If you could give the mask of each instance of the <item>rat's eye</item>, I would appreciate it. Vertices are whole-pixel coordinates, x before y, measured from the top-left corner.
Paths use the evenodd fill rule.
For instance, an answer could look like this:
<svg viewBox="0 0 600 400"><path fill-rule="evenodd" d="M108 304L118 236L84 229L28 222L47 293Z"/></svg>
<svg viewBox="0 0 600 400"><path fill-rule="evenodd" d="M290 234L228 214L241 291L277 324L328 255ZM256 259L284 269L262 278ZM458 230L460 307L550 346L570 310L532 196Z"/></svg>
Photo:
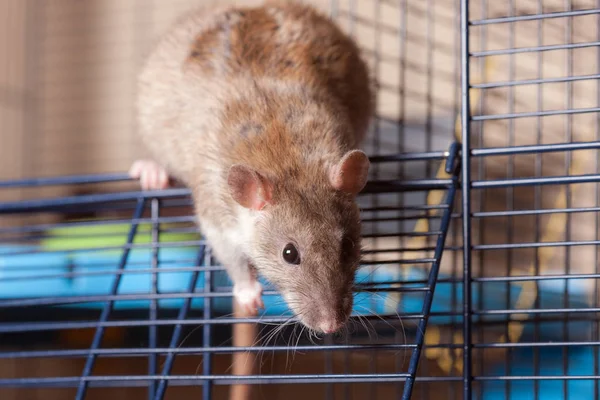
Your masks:
<svg viewBox="0 0 600 400"><path fill-rule="evenodd" d="M283 258L287 263L297 265L301 262L299 253L297 249L292 243L289 243L284 247L283 252Z"/></svg>

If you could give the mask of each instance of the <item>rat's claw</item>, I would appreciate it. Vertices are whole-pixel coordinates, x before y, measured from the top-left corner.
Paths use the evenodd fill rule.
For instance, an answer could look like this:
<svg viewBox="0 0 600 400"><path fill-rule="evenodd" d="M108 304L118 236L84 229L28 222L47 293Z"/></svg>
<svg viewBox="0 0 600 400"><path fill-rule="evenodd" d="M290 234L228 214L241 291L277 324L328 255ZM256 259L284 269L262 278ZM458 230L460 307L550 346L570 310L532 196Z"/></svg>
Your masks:
<svg viewBox="0 0 600 400"><path fill-rule="evenodd" d="M168 188L169 184L169 177L167 171L156 162L149 160L137 160L132 165L129 171L129 176L135 179L139 179L143 190L160 190Z"/></svg>
<svg viewBox="0 0 600 400"><path fill-rule="evenodd" d="M253 281L251 282L246 282L235 284L233 288L233 295L240 306L248 313L256 313L260 309L265 307L262 298L262 285L257 281Z"/></svg>

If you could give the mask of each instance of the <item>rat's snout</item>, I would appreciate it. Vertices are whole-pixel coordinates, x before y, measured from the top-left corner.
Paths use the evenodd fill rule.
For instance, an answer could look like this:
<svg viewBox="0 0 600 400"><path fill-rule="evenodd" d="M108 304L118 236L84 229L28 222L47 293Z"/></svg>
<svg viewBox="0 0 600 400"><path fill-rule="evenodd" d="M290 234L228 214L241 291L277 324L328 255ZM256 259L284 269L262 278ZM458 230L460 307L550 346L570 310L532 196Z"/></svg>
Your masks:
<svg viewBox="0 0 600 400"><path fill-rule="evenodd" d="M352 292L338 298L334 298L330 292L328 296L308 297L304 297L298 293L287 292L284 296L289 305L299 318L302 324L313 330L321 333L330 334L339 331L347 322L352 312L353 298ZM304 306L309 304L311 306Z"/></svg>
<svg viewBox="0 0 600 400"><path fill-rule="evenodd" d="M328 334L334 333L338 331L343 325L345 323L342 323L338 321L324 320L319 326L319 328L323 333Z"/></svg>
<svg viewBox="0 0 600 400"><path fill-rule="evenodd" d="M330 303L322 309L318 318L316 319L315 324L316 329L326 334L334 333L340 330L345 324L349 318L352 310L353 299L351 295L345 297L339 301Z"/></svg>

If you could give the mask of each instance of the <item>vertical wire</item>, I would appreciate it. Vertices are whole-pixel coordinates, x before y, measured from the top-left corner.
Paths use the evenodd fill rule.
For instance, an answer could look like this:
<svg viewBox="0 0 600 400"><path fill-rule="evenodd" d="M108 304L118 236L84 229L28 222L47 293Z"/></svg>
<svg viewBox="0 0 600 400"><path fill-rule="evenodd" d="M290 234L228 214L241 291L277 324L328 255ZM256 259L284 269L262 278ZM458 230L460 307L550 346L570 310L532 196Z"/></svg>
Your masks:
<svg viewBox="0 0 600 400"><path fill-rule="evenodd" d="M514 210L514 204L515 188L511 186L506 188L506 205L505 209L510 211ZM508 216L506 229L507 243L513 243L514 239L514 220L512 216ZM514 119L507 120L508 138L508 146L513 148L514 144L514 132L515 128ZM514 90L514 85L508 88L507 104L509 114L514 113L514 105L515 101ZM514 155L509 155L508 158L506 174L508 179L513 179L515 172L515 160ZM515 54L509 55L508 81L511 82L515 80ZM512 276L512 261L514 253L512 249L507 249L506 254L506 276ZM505 372L510 377L512 368L511 358L513 353L512 349L507 347L505 357ZM512 22L509 26L509 48L515 48L515 37L516 23ZM505 307L511 310L511 282L506 282L506 290ZM511 392L512 382L509 380L505 380L505 395L508 399ZM516 15L515 5L514 0L510 0L509 7L509 15L514 16ZM505 336L510 342L510 316L508 316L506 322L506 329Z"/></svg>
<svg viewBox="0 0 600 400"><path fill-rule="evenodd" d="M343 354L344 366L343 373L346 375L351 375L352 373L350 366L350 351L344 351ZM351 389L350 384L346 383L342 385L343 393L343 398L346 400L352 400L353 397ZM350 333L346 329L344 336L344 344L348 346L351 342L350 337Z"/></svg>
<svg viewBox="0 0 600 400"><path fill-rule="evenodd" d="M5 140L6 136L11 130L8 105L0 107L0 139ZM8 54L9 50L10 26L11 14L8 10L2 19L4 20L0 25L5 27L0 29L0 40L5 42L4 47L0 43L0 48L5 47ZM6 82L11 82L10 70L11 72L10 63L11 57L4 57L4 60L0 60L4 64L0 69L2 71L4 76L0 76L1 81ZM16 152L13 148L10 152L3 151L3 157L10 157L6 165L15 165L14 159L13 159ZM5 4L5 8L9 8L9 4ZM14 170L10 172L14 175Z"/></svg>
<svg viewBox="0 0 600 400"><path fill-rule="evenodd" d="M141 50L141 44L145 42L152 30L153 14L154 1L144 3L140 0L134 0L137 12L133 16L133 35L132 39L134 43L133 50L133 62L137 71L141 65L143 54ZM153 295L159 294L158 285L159 251L160 243L159 225L158 220L160 216L160 201L155 198L151 200L151 238L152 244L151 253L151 267L153 271L151 277L151 289ZM155 297L150 301L149 314L149 318L151 322L148 328L148 345L149 349L153 349L157 347L159 337L157 325L153 324L158 318L158 302ZM148 375L155 376L158 371L158 361L159 357L156 353L150 352L148 356ZM148 385L148 400L153 400L156 392L157 382L153 378ZM135 107L132 107L132 128L137 131L137 111ZM133 93L136 93L136 81L132 79Z"/></svg>
<svg viewBox="0 0 600 400"><path fill-rule="evenodd" d="M329 1L330 9L330 17L333 21L334 20L338 17L338 5L336 0L331 0Z"/></svg>
<svg viewBox="0 0 600 400"><path fill-rule="evenodd" d="M433 44L434 26L433 22L434 2L431 0L427 0L426 7L426 16L427 20L426 25L426 103L425 138L425 151L432 151L433 122L433 65L434 61ZM426 178L432 177L432 163L425 161L425 168ZM425 398L429 398L429 385L422 385L422 393ZM434 237L430 236L425 239L428 247L432 247L434 242ZM426 215L429 217L434 215L439 211L435 210L431 211L427 210ZM431 224L432 219L429 219L429 224ZM424 367L428 366L425 363Z"/></svg>
<svg viewBox="0 0 600 400"><path fill-rule="evenodd" d="M25 58L25 81L23 85L25 104L22 114L23 133L22 138L22 148L24 151L20 154L21 158L22 172L23 176L32 176L35 172L33 167L35 157L30 156L35 152L35 145L39 130L40 103L39 99L40 95L39 88L42 80L39 75L41 49L40 40L44 35L41 15L45 8L43 3L36 4L33 0L27 0L25 6L26 17L25 24Z"/></svg>
<svg viewBox="0 0 600 400"><path fill-rule="evenodd" d="M213 316L212 304L213 306L212 296L207 295L213 293L213 277L211 269L204 270L204 284L203 315L204 320L210 320ZM204 324L203 329L203 348L208 348L212 345L213 324ZM207 376L211 375L212 369L212 353L206 350L202 356L203 360L203 375ZM202 399L205 400L210 400L212 397L212 387L213 383L209 378L203 382ZM212 251L209 249L203 253L204 261L201 265L207 265L214 266ZM195 286L190 286L190 292L194 292Z"/></svg>
<svg viewBox="0 0 600 400"><path fill-rule="evenodd" d="M171 372L176 354L173 352L169 352L163 364L163 368L161 372L161 377L156 390L154 400L163 400L168 384L168 377ZM182 328L182 324L179 323L175 325L168 348L173 349L177 348L177 346L181 337ZM188 297L184 300L184 304L180 308L177 317L177 321L182 321L186 318L190 308L191 307L192 297ZM187 290L190 294L194 292L198 282L200 273L199 270L195 270L191 275ZM195 265L199 266L199 268L204 265L205 245L201 243L199 250L199 255ZM202 399L208 400L207 396Z"/></svg>
<svg viewBox="0 0 600 400"><path fill-rule="evenodd" d="M478 226L478 243L483 245L486 241L486 224L487 220L484 217L477 220ZM486 180L486 158L482 158L476 161L478 170L477 175L479 180ZM486 24L480 28L480 51L487 51L487 39L488 29ZM485 148L485 121L481 121L478 126L479 148ZM483 266L485 265L485 258L486 252L480 251L477 253L479 265L477 276L484 276ZM484 296L482 296L485 282L478 282L477 285L479 294L477 304L478 309L484 309ZM483 376L485 363L484 361L485 349L479 349L477 353L478 359L479 374ZM487 190L480 190L478 193L479 210L483 212L487 199ZM480 90L478 111L482 113L484 108L487 97L487 92L484 88ZM480 4L481 10L481 18L484 19L488 17L487 0L481 0ZM485 59L479 59L479 75L481 80L486 74ZM481 382L476 386L478 399L482 397L485 386L485 382ZM484 329L480 327L477 331L478 343L484 343Z"/></svg>
<svg viewBox="0 0 600 400"><path fill-rule="evenodd" d="M100 347L105 331L105 327L99 324L96 329L90 348L91 351L86 360L76 393L75 400L84 400L88 387L88 382L86 378L91 375L95 364L97 353L93 352ZM127 236L127 242L128 246L124 248L117 269L119 271L124 271L131 249L131 245L137 232L138 226L138 221L141 217L145 206L145 199L140 198L137 203L133 216L133 220ZM114 300L109 300L104 306L98 321L102 323L107 321L114 306ZM110 295L116 295L123 275L120 273L115 275L110 291Z"/></svg>
<svg viewBox="0 0 600 400"><path fill-rule="evenodd" d="M399 80L399 99L398 122L398 133L397 153L404 153L405 126L406 86L406 77L407 15L408 9L407 4L407 0L399 0L398 5L400 14L398 35L399 34ZM396 372L401 372L404 368L403 364L406 352L401 358L399 353L396 354L395 363ZM407 339L400 336L405 334L403 329L400 333L397 329L394 336L397 344ZM404 383L399 381L395 386L396 388L396 396L399 397L403 391ZM405 176L404 163L398 163L397 172L399 177ZM404 194L398 192L397 203L401 210L404 205ZM404 231L404 222L399 217L398 226L398 232ZM405 244L405 238L399 236L399 248L403 248ZM402 211L398 211L398 216L402 216Z"/></svg>
<svg viewBox="0 0 600 400"><path fill-rule="evenodd" d="M461 72L460 57L461 52L460 43L460 30L455 30L453 46L453 54L455 58L454 67L454 75L455 79L454 88L454 94L452 102L452 109L455 115L459 109L460 89L460 76ZM453 279L451 286L451 301L452 309L451 324L452 344L457 344L455 339L458 327L458 323L457 316L455 312L458 302L458 283ZM458 248L458 235L459 229L458 222L458 218L453 218L452 224L452 248ZM451 275L453 278L458 276L459 261L459 251L452 251L452 271ZM454 1L454 16L457 27L460 25L460 0ZM454 349L450 352L451 356L451 364L453 368L456 364L456 352ZM451 126L451 136L456 140L455 124ZM453 383L452 387L453 399L456 391ZM453 208L457 205L452 204Z"/></svg>
<svg viewBox="0 0 600 400"><path fill-rule="evenodd" d="M332 352L325 350L325 372L330 375L333 374L333 367ZM332 383L328 383L326 386L326 399L331 400L334 398L334 388ZM324 344L329 347L333 347L333 341L331 335L327 335L324 339Z"/></svg>
<svg viewBox="0 0 600 400"><path fill-rule="evenodd" d="M380 66L381 56L381 31L380 27L381 5L380 0L374 1L374 17L373 21L374 27L374 68L376 85L374 86L378 97L379 89ZM381 153L380 143L381 127L381 121L378 112L376 112L375 127L373 142L373 146L377 154ZM376 366L378 357L378 353L375 349L372 353L369 365L369 372L375 374L377 370ZM375 399L377 394L377 386L374 382L369 385L371 398ZM373 208L379 208L379 199L377 194L371 196ZM378 237L379 229L378 223L373 224L372 232L376 238ZM374 179L379 179L379 165L376 164L374 170ZM371 296L370 307L375 310L376 304L375 296ZM378 239L374 239L374 250L377 250L379 242ZM376 267L374 265L370 267L371 277L374 272ZM373 216L376 220L379 216L379 212L375 211Z"/></svg>
<svg viewBox="0 0 600 400"><path fill-rule="evenodd" d="M534 357L533 364L535 377L540 374L540 349L534 346L533 351ZM535 177L542 177L543 159L541 153L535 153ZM540 214L535 214L535 221L534 242L539 243L541 239L541 232L540 227L541 221ZM541 209L541 185L534 185L534 209ZM543 46L543 29L544 19L537 20L537 46ZM540 336L540 324L541 319L538 314L534 314L534 341L538 343ZM543 52L537 52L537 79L543 79ZM543 84L537 84L537 111L542 111L543 107ZM536 119L536 144L541 144L542 140L542 120L539 115ZM539 252L539 247L534 247L534 275L539 277L540 271ZM539 384L538 380L533 380L535 399L539 399ZM543 12L543 7L542 0L538 0L537 11L541 15ZM535 297L535 308L540 309L540 295ZM536 293L540 293L539 282L536 281Z"/></svg>
<svg viewBox="0 0 600 400"><path fill-rule="evenodd" d="M470 133L470 102L469 33L469 0L461 0L461 19L460 23L461 35L461 124L462 144L461 148L462 168L462 210L463 218L462 222L463 234L463 349L463 400L472 400L472 357L471 316L472 310L471 295L471 196Z"/></svg>
<svg viewBox="0 0 600 400"><path fill-rule="evenodd" d="M351 36L355 38L355 34L356 14L356 1L358 0L349 0L349 10L350 14L349 21L349 31Z"/></svg>
<svg viewBox="0 0 600 400"><path fill-rule="evenodd" d="M565 143L572 143L572 115L566 115L565 124ZM566 50L566 64L567 76L573 76L573 63L572 50ZM566 107L569 111L573 108L572 99L572 82L566 82ZM572 17L566 17L565 38L566 43L572 43ZM564 309L568 308L570 305L569 279L565 280L564 295ZM566 217L565 236L565 240L571 241L571 214L567 213ZM569 334L568 329L569 313L565 313L563 321L563 340L568 341ZM565 246L565 275L570 274L570 246ZM568 347L563 347L563 375L568 374L568 355L569 351ZM565 152L565 175L570 175L571 159L571 152ZM566 208L569 209L572 203L571 198L571 189L570 185L566 185L565 189L566 203ZM564 398L568 399L568 382L563 379L563 390ZM571 11L571 0L565 0L565 5L566 11Z"/></svg>
<svg viewBox="0 0 600 400"><path fill-rule="evenodd" d="M148 346L151 350L157 347L158 335L157 325L153 324L157 321L158 313L158 302L155 297L158 293L158 275L157 271L159 266L159 241L160 241L158 220L160 215L160 204L158 199L154 198L151 202L151 218L152 222L151 231L151 243L152 247L151 262L152 273L151 280L151 289L154 296L150 303L149 316L151 323L148 328L149 330L149 341ZM151 352L148 357L148 373L151 377L157 374L157 355ZM156 380L150 380L148 390L148 399L153 400L156 389Z"/></svg>
<svg viewBox="0 0 600 400"><path fill-rule="evenodd" d="M435 3L431 0L427 0L426 11L427 18L426 29L426 67L427 71L426 84L426 106L425 137L425 151L432 151L433 121L433 66L434 62L433 41L434 32L433 15ZM432 173L432 164L426 161L425 169L427 178L431 177Z"/></svg>
<svg viewBox="0 0 600 400"><path fill-rule="evenodd" d="M349 0L349 34L355 39L355 29L356 7L355 0ZM344 353L344 373L350 374L351 372L350 352L346 351L342 353ZM350 384L346 383L343 387L344 393L344 399L352 400L352 393L351 389ZM345 343L348 344L350 343L350 332L346 331L345 339Z"/></svg>
<svg viewBox="0 0 600 400"><path fill-rule="evenodd" d="M154 0L133 0L136 11L133 16L133 56L134 74L138 73L142 66L144 61L145 49L142 45L146 46L154 36L155 27L154 12L155 4ZM138 129L137 107L131 107L131 128L133 132L137 132L139 128ZM130 79L131 89L131 93L137 93L137 79Z"/></svg>
<svg viewBox="0 0 600 400"><path fill-rule="evenodd" d="M600 370L598 348L593 347L594 361L594 375L598 377ZM594 254L595 273L600 274L600 248L596 247ZM595 213L595 240L600 241L600 213ZM595 330L592 335L592 340L600 341L600 319L596 318L594 326ZM598 279L594 279L594 307L599 307L599 290ZM600 14L596 14L596 40L600 42ZM596 183L595 206L600 208L600 184ZM595 121L596 141L600 141L600 118L596 117ZM597 74L600 74L600 47L596 47L596 52ZM596 150L596 164L595 169L598 176L600 173L600 155L598 150ZM600 381L594 381L594 399L598 398L600 393L599 387ZM600 107L600 80L596 80L597 106ZM596 0L596 8L600 9L600 0Z"/></svg>
<svg viewBox="0 0 600 400"><path fill-rule="evenodd" d="M343 351L343 360L344 364L343 373L348 376L352 374L350 363L350 351ZM347 400L352 400L353 397L350 385L351 384L345 383L342 386L343 394L343 398ZM351 342L350 338L352 336L346 328L344 335L344 344L348 346Z"/></svg>
<svg viewBox="0 0 600 400"><path fill-rule="evenodd" d="M325 373L329 375L333 374L333 370L332 351L324 351L324 355ZM330 0L330 14L332 19L336 19L338 16L338 5L336 0ZM332 400L334 395L334 388L333 383L329 382L325 385L326 389L326 399ZM324 344L329 347L329 346L333 346L331 335L327 335L324 340Z"/></svg>
<svg viewBox="0 0 600 400"><path fill-rule="evenodd" d="M420 358L425 339L425 334L429 317L431 312L431 307L439 272L441 261L452 213L452 209L451 204L453 203L456 190L454 183L447 190L446 197L443 201L448 207L444 210L440 226L440 232L436 238L436 242L432 265L427 280L427 285L428 289L425 293L423 304L421 311L422 316L419 321L416 345L411 356L409 367L409 376L406 381L402 398L404 400L409 400L411 397Z"/></svg>

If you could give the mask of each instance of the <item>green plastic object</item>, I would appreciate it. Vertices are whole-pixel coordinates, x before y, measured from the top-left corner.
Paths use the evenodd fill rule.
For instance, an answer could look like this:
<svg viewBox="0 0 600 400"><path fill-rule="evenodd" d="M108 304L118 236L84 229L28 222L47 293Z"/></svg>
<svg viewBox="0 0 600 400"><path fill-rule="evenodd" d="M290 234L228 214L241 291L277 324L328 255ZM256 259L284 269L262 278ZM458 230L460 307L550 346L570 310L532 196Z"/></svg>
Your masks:
<svg viewBox="0 0 600 400"><path fill-rule="evenodd" d="M40 245L44 251L65 251L100 248L115 247L123 247L127 242L127 236L132 226L131 224L121 223L113 224L78 225L74 226L55 228L46 231L46 237L40 241ZM199 241L200 235L196 233L159 232L159 243L168 243L190 241ZM151 243L152 235L152 225L149 223L139 223L133 243L138 244ZM160 231L175 227L173 225L165 224L160 224Z"/></svg>

